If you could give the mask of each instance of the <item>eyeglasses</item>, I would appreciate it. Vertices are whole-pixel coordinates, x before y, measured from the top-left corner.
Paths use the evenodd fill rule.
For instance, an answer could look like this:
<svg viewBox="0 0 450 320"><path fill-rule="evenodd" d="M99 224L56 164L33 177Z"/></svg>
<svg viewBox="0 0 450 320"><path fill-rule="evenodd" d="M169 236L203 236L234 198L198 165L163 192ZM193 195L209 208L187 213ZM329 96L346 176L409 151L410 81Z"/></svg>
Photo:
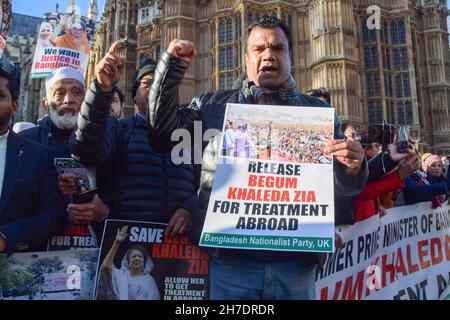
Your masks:
<svg viewBox="0 0 450 320"><path fill-rule="evenodd" d="M149 80L151 81L146 80L148 81L140 81L139 83L140 87L146 88L146 89L151 87L153 81Z"/></svg>

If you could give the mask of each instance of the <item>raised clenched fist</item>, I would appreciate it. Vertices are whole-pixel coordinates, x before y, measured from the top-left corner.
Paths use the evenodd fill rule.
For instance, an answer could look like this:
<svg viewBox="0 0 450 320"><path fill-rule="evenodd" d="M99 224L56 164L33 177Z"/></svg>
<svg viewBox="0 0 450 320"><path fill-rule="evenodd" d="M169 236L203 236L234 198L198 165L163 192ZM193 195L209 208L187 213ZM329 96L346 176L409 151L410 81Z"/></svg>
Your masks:
<svg viewBox="0 0 450 320"><path fill-rule="evenodd" d="M169 45L167 52L172 55L184 60L187 62L189 62L194 58L197 53L197 51L193 42L186 40L174 39Z"/></svg>

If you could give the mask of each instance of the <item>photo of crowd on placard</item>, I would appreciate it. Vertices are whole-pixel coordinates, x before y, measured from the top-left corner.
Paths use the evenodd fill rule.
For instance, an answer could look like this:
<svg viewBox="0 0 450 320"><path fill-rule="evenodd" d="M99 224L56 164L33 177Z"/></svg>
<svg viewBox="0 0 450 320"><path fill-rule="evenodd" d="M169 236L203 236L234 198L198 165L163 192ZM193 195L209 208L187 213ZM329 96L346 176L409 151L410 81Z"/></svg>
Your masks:
<svg viewBox="0 0 450 320"><path fill-rule="evenodd" d="M326 164L331 164L331 155L323 152L327 142L333 138L332 126L328 124L326 120L317 118L305 119L296 118L284 107L280 107L280 112L269 116L267 110L258 114L257 110L239 110L232 105L225 121L222 150L222 155L231 157L272 160L287 162Z"/></svg>

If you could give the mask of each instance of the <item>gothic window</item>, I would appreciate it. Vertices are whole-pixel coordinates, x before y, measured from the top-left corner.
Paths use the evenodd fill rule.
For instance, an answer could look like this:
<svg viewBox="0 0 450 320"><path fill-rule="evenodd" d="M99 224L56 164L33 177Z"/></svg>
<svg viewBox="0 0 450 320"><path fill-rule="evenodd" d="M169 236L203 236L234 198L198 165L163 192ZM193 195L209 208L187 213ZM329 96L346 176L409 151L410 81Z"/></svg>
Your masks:
<svg viewBox="0 0 450 320"><path fill-rule="evenodd" d="M383 122L382 109L381 105L381 101L377 99L373 100L369 100L368 107L368 116L369 124L379 124Z"/></svg>
<svg viewBox="0 0 450 320"><path fill-rule="evenodd" d="M389 97L393 97L394 96L392 77L391 75L388 75L388 95Z"/></svg>
<svg viewBox="0 0 450 320"><path fill-rule="evenodd" d="M219 50L219 67L220 71L226 70L226 49L225 47L221 47Z"/></svg>
<svg viewBox="0 0 450 320"><path fill-rule="evenodd" d="M403 97L402 79L401 75L397 75L395 76L396 90L396 97Z"/></svg>
<svg viewBox="0 0 450 320"><path fill-rule="evenodd" d="M221 44L225 43L226 36L225 23L225 19L221 19L219 25L219 44Z"/></svg>
<svg viewBox="0 0 450 320"><path fill-rule="evenodd" d="M407 49L405 48L401 48L400 51L400 58L401 66L402 70L408 70L408 58Z"/></svg>
<svg viewBox="0 0 450 320"><path fill-rule="evenodd" d="M411 92L410 85L409 75L408 74L404 74L402 75L403 79L403 92L405 97L407 97L411 96Z"/></svg>
<svg viewBox="0 0 450 320"><path fill-rule="evenodd" d="M387 123L391 124L395 124L395 111L393 106L393 102L391 101L387 101L386 103L387 119Z"/></svg>
<svg viewBox="0 0 450 320"><path fill-rule="evenodd" d="M403 44L405 44L406 40L404 39L406 38L405 31L405 25L403 20L402 20L398 22L398 43Z"/></svg>
<svg viewBox="0 0 450 320"><path fill-rule="evenodd" d="M388 34L389 30L388 29L388 25L386 21L383 22L382 33L383 37L381 38L383 38L382 42L387 44L388 42L389 44Z"/></svg>
<svg viewBox="0 0 450 320"><path fill-rule="evenodd" d="M219 77L219 89L232 89L234 69L238 67L240 62L240 48L239 44L240 32L240 14L236 14L233 18L228 17L221 18L219 25L219 46L218 50L219 64L219 73L215 77ZM237 56L233 57L235 53Z"/></svg>
<svg viewBox="0 0 450 320"><path fill-rule="evenodd" d="M370 48L364 48L364 64L366 69L370 68L371 63L370 52Z"/></svg>
<svg viewBox="0 0 450 320"><path fill-rule="evenodd" d="M221 74L220 77L220 90L224 90L226 89L225 84L226 86L225 80L226 82L225 74Z"/></svg>
<svg viewBox="0 0 450 320"><path fill-rule="evenodd" d="M374 101L370 100L368 102L368 109L367 107L368 115L368 120L369 124L375 124L375 111L373 106L373 102Z"/></svg>
<svg viewBox="0 0 450 320"><path fill-rule="evenodd" d="M378 123L383 123L383 117L381 101L379 100L374 100L375 116L376 117L375 121Z"/></svg>
<svg viewBox="0 0 450 320"><path fill-rule="evenodd" d="M366 92L368 97L380 96L380 84L379 77L378 73L370 73L366 75Z"/></svg>
<svg viewBox="0 0 450 320"><path fill-rule="evenodd" d="M397 70L401 70L400 55L400 50L398 48L394 48L393 51L394 69Z"/></svg>
<svg viewBox="0 0 450 320"><path fill-rule="evenodd" d="M232 69L233 67L233 48L231 47L230 46L227 50L227 67L228 69Z"/></svg>
<svg viewBox="0 0 450 320"><path fill-rule="evenodd" d="M377 41L376 33L376 29L370 29L369 32L369 38L371 43L376 43Z"/></svg>
<svg viewBox="0 0 450 320"><path fill-rule="evenodd" d="M404 125L406 124L405 117L404 102L400 101L401 102L397 102L397 107L398 125Z"/></svg>
<svg viewBox="0 0 450 320"><path fill-rule="evenodd" d="M390 96L389 93L389 77L385 72L384 77L384 84L385 94L386 96Z"/></svg>
<svg viewBox="0 0 450 320"><path fill-rule="evenodd" d="M362 22L362 32L363 42L365 43L369 43L369 29L368 29L366 24L367 20L365 19L363 19Z"/></svg>
<svg viewBox="0 0 450 320"><path fill-rule="evenodd" d="M379 74L377 73L372 75L373 79L373 86L374 94L375 96L379 96L381 95L380 90L380 83Z"/></svg>
<svg viewBox="0 0 450 320"><path fill-rule="evenodd" d="M388 48L383 47L382 50L382 54L383 68L386 70L390 70L391 66L390 61L390 49Z"/></svg>
<svg viewBox="0 0 450 320"><path fill-rule="evenodd" d="M413 124L413 116L412 105L411 101L406 101L405 104L406 122L407 125L409 125Z"/></svg>
<svg viewBox="0 0 450 320"><path fill-rule="evenodd" d="M394 44L398 44L398 36L397 23L396 21L392 21L391 24L391 43Z"/></svg>
<svg viewBox="0 0 450 320"><path fill-rule="evenodd" d="M390 48L385 48L386 62L386 68L387 70L391 70L391 59Z"/></svg>
<svg viewBox="0 0 450 320"><path fill-rule="evenodd" d="M233 77L232 73L229 73L227 76L227 88L230 89L232 88L233 84Z"/></svg>
<svg viewBox="0 0 450 320"><path fill-rule="evenodd" d="M378 66L378 60L377 51L377 47L366 47L368 48L364 48L364 57L365 67L366 69L377 68Z"/></svg>
<svg viewBox="0 0 450 320"><path fill-rule="evenodd" d="M378 52L377 47L373 47L371 48L372 68L378 68Z"/></svg>
<svg viewBox="0 0 450 320"><path fill-rule="evenodd" d="M232 19L228 19L227 22L227 43L231 43L233 40L233 36L232 23Z"/></svg>
<svg viewBox="0 0 450 320"><path fill-rule="evenodd" d="M372 82L372 78L370 74L367 74L366 77L366 92L367 96L372 96L372 86L373 88Z"/></svg>

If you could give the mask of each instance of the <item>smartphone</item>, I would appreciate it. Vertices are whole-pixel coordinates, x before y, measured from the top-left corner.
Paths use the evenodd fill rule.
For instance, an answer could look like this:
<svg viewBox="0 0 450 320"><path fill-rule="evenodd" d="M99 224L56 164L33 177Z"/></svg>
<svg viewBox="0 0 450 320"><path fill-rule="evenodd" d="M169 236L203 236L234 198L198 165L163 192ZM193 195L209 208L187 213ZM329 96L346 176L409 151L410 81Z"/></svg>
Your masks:
<svg viewBox="0 0 450 320"><path fill-rule="evenodd" d="M97 195L98 188L94 188L87 191L73 195L72 200L72 202L73 204L77 204L88 203L92 201L95 195L96 193Z"/></svg>
<svg viewBox="0 0 450 320"><path fill-rule="evenodd" d="M369 125L368 130L368 139L370 143L377 143L383 146L383 147L393 143L394 142L395 134L395 128L393 125L387 124L383 124L379 125Z"/></svg>

